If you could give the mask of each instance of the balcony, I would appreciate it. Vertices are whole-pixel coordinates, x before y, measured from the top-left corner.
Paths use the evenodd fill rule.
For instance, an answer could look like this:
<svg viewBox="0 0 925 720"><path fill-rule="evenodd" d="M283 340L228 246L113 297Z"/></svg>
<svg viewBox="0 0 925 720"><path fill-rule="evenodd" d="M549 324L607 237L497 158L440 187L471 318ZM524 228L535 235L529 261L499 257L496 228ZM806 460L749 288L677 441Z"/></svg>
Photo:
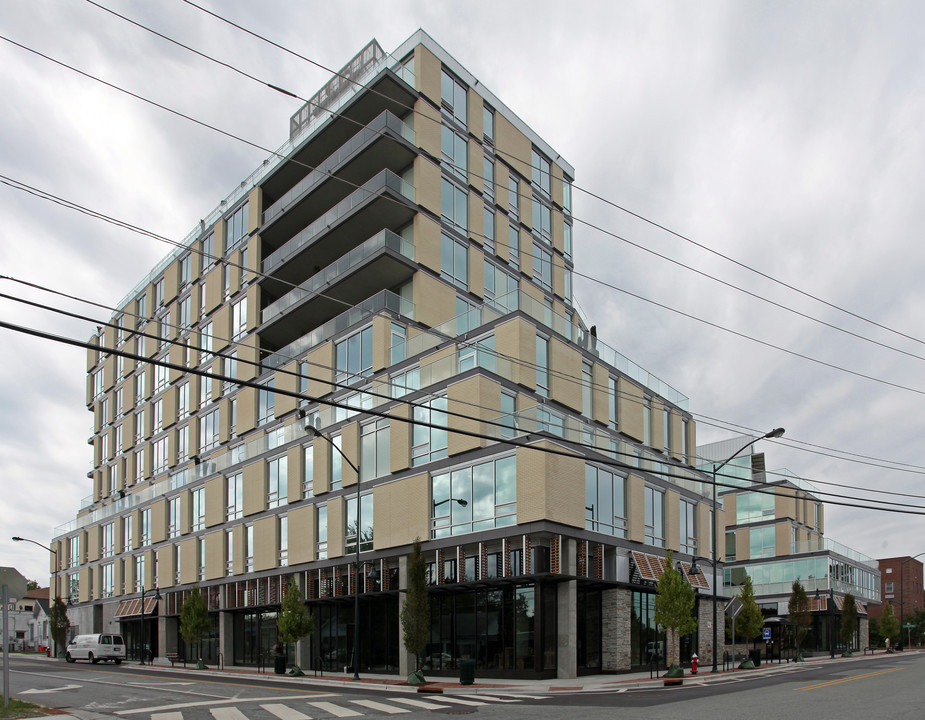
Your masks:
<svg viewBox="0 0 925 720"><path fill-rule="evenodd" d="M388 290L384 290L307 333L278 351L268 355L262 362L264 368L275 369L294 360L306 352L363 320L367 320L384 310L403 316L413 321L414 308L413 303Z"/></svg>
<svg viewBox="0 0 925 720"><path fill-rule="evenodd" d="M351 185L359 184L369 178L373 171L385 168L399 172L411 163L416 152L414 146L414 131L388 110L383 112L319 164L304 178L265 210L261 237L271 244L274 236L293 232L292 224L298 215L302 217L314 206L330 206L349 193ZM291 212L294 218L275 222L282 214Z"/></svg>
<svg viewBox="0 0 925 720"><path fill-rule="evenodd" d="M289 292L292 285L297 285L359 244L358 239L368 238L383 229L399 228L411 221L416 212L414 188L390 170L383 170L311 223L264 259L262 270L265 276L260 282L264 294L270 298L278 298Z"/></svg>
<svg viewBox="0 0 925 720"><path fill-rule="evenodd" d="M410 279L414 272L414 244L389 230L383 230L353 249L282 297L267 306L262 312L262 325L257 329L263 343L271 347L286 346L306 329L319 326L379 290L390 288Z"/></svg>

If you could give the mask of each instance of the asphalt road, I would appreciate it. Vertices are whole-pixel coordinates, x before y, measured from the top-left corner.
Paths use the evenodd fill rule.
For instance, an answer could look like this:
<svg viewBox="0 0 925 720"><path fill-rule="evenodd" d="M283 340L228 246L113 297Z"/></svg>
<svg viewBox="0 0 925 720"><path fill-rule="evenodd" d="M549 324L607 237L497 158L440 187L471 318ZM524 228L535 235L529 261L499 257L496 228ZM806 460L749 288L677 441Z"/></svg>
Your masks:
<svg viewBox="0 0 925 720"><path fill-rule="evenodd" d="M864 720L887 718L922 718L925 713L925 653L907 653L873 659L785 666L768 675L740 673L702 685L688 681L681 688L611 689L599 692L531 694L426 695L352 687L311 685L237 676L198 678L162 670L148 671L136 665L69 665L17 658L12 661L11 688L14 696L53 708L76 710L81 717L106 716L127 720L293 720L400 715L409 719L444 714L535 720L581 714L581 720L601 718L631 718L635 720L730 718L750 720L811 719Z"/></svg>

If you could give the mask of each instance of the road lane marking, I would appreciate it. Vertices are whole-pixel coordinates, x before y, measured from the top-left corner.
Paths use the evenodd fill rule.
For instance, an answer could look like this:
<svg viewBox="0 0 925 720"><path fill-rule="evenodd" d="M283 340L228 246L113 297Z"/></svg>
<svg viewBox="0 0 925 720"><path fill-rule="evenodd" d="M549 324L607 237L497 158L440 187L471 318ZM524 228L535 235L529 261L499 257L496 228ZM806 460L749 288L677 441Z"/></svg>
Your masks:
<svg viewBox="0 0 925 720"><path fill-rule="evenodd" d="M118 711L113 714L120 716L149 713L161 711L180 710L188 708L210 706L229 703L261 703L271 701L293 701L292 695L273 697L235 697L193 702L180 703L151 707L138 708ZM317 693L313 691L305 691L315 696L320 695L334 697L336 693Z"/></svg>
<svg viewBox="0 0 925 720"><path fill-rule="evenodd" d="M348 717L361 716L362 713L328 702L310 702L310 704L337 717Z"/></svg>
<svg viewBox="0 0 925 720"><path fill-rule="evenodd" d="M42 689L32 689L21 692L17 694L39 694L52 693L82 688L82 685L67 685L63 687Z"/></svg>
<svg viewBox="0 0 925 720"><path fill-rule="evenodd" d="M389 705L371 700L354 700L350 703L388 714L408 713L410 710Z"/></svg>
<svg viewBox="0 0 925 720"><path fill-rule="evenodd" d="M155 713L151 715L151 720L183 720L183 715L179 712L168 712L166 713Z"/></svg>
<svg viewBox="0 0 925 720"><path fill-rule="evenodd" d="M897 671L903 668L894 668L885 670L859 675L842 678L804 687L798 689L802 691L820 689L857 680L869 678Z"/></svg>
<svg viewBox="0 0 925 720"><path fill-rule="evenodd" d="M449 705L441 704L410 698L390 698L390 702L394 702L409 705L420 709L431 710L436 710L440 709L444 710L449 709Z"/></svg>
<svg viewBox="0 0 925 720"><path fill-rule="evenodd" d="M247 718L240 710L235 707L226 707L224 708L216 708L210 709L211 715L217 720L247 720Z"/></svg>
<svg viewBox="0 0 925 720"><path fill-rule="evenodd" d="M446 702L468 706L484 706L489 703L472 700L468 700L453 696L444 695L441 699L442 702Z"/></svg>
<svg viewBox="0 0 925 720"><path fill-rule="evenodd" d="M301 712L283 704L265 704L260 706L281 720L311 720L310 716L306 715Z"/></svg>

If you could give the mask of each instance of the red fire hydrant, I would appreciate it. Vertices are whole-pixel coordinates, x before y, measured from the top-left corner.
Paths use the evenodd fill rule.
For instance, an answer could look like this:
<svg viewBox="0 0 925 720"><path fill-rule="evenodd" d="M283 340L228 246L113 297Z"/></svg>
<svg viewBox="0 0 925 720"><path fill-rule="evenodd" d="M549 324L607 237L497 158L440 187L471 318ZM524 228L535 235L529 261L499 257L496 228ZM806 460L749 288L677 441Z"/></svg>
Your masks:
<svg viewBox="0 0 925 720"><path fill-rule="evenodd" d="M696 653L692 655L691 662L691 674L697 674L698 670L698 656Z"/></svg>

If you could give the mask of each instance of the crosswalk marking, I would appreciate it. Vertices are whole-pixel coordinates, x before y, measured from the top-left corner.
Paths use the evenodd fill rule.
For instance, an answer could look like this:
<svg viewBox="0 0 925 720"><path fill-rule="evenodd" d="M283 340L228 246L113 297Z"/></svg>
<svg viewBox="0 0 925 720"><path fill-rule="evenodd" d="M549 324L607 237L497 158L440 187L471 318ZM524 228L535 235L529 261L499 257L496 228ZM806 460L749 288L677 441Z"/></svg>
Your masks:
<svg viewBox="0 0 925 720"><path fill-rule="evenodd" d="M362 715L362 713L329 702L310 702L309 704L319 709L329 713L337 717L353 717Z"/></svg>
<svg viewBox="0 0 925 720"><path fill-rule="evenodd" d="M210 711L215 720L247 720L247 718L241 711L234 707L211 708Z"/></svg>
<svg viewBox="0 0 925 720"><path fill-rule="evenodd" d="M489 703L472 700L468 700L453 696L444 695L441 699L442 702L447 702L467 706L484 706Z"/></svg>
<svg viewBox="0 0 925 720"><path fill-rule="evenodd" d="M392 697L390 701L404 704L423 709L431 710L448 709L448 705L431 702L410 698L404 698Z"/></svg>
<svg viewBox="0 0 925 720"><path fill-rule="evenodd" d="M183 720L183 715L179 712L167 712L165 713L153 713L151 716L151 720Z"/></svg>
<svg viewBox="0 0 925 720"><path fill-rule="evenodd" d="M497 696L513 699L509 701L518 701L524 699L544 700L550 697L547 695L540 696L527 694L517 694L515 695L503 695ZM479 695L480 698L486 696Z"/></svg>
<svg viewBox="0 0 925 720"><path fill-rule="evenodd" d="M481 694L478 696L480 700L486 700L492 702L508 703L515 702L519 700L497 696L487 695L483 695Z"/></svg>
<svg viewBox="0 0 925 720"><path fill-rule="evenodd" d="M260 706L281 720L311 720L310 716L306 715L299 711L283 704L265 704Z"/></svg>
<svg viewBox="0 0 925 720"><path fill-rule="evenodd" d="M400 708L371 700L354 700L350 703L389 714L394 714L411 712L404 708Z"/></svg>

